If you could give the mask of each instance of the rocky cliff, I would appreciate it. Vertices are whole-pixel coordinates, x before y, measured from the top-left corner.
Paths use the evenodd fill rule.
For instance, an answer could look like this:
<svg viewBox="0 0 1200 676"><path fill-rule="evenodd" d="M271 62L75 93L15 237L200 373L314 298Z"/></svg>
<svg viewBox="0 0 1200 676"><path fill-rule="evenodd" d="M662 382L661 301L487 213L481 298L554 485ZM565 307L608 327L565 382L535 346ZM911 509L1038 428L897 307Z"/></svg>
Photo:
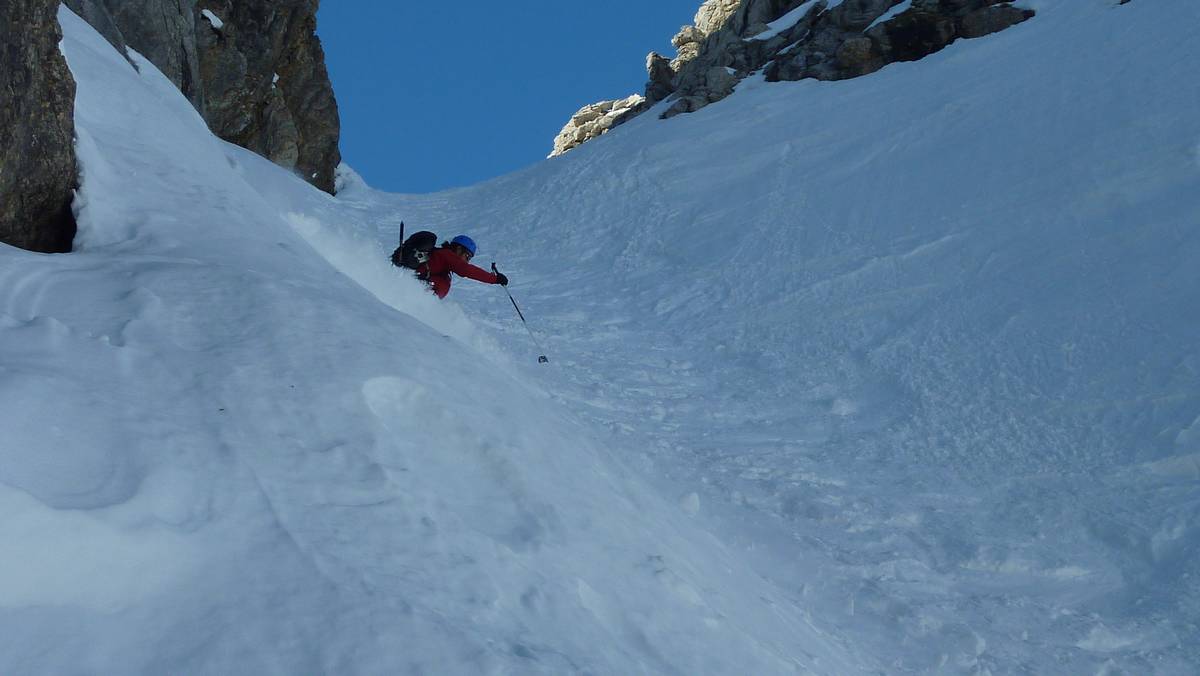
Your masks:
<svg viewBox="0 0 1200 676"><path fill-rule="evenodd" d="M73 113L75 85L58 46L62 36L56 17L58 0L5 0L0 6L0 241L39 252L62 252L70 250L76 227L70 207L76 182Z"/></svg>
<svg viewBox="0 0 1200 676"><path fill-rule="evenodd" d="M196 39L203 104L201 110L213 131L222 138L254 151L283 166L295 169L306 180L327 192L334 192L334 172L341 159L338 147L340 124L335 98L325 65L323 49L315 33L318 0L285 0L250 2L243 0L203 0L203 21L198 20Z"/></svg>
<svg viewBox="0 0 1200 676"><path fill-rule="evenodd" d="M142 54L175 83L219 137L254 151L294 171L322 190L334 192L334 170L340 161L338 112L319 40L315 33L317 0L66 0L65 4L94 27L124 55L130 48ZM57 46L61 36L56 14L59 2L52 0L6 0L0 7L0 196L0 241L38 251L69 251L75 227L69 206L76 176L73 142L74 83Z"/></svg>
<svg viewBox="0 0 1200 676"><path fill-rule="evenodd" d="M120 50L128 46L146 57L180 88L219 137L254 151L292 170L322 190L334 192L334 170L341 159L337 148L340 126L334 94L324 63L324 53L315 32L317 0L66 0L66 4L108 38Z"/></svg>
<svg viewBox="0 0 1200 676"><path fill-rule="evenodd" d="M959 39L981 37L1007 28L1035 16L1032 10L1019 8L1005 0L706 0L697 13L694 26L684 26L672 41L678 53L672 61L652 52L646 61L649 79L642 100L599 124L578 117L593 107L585 107L567 125L556 140L552 156L560 154L640 114L663 100L674 101L660 116L664 118L697 110L729 95L743 78L761 72L769 82L805 79L842 80L872 73L892 62L917 60L940 50Z"/></svg>

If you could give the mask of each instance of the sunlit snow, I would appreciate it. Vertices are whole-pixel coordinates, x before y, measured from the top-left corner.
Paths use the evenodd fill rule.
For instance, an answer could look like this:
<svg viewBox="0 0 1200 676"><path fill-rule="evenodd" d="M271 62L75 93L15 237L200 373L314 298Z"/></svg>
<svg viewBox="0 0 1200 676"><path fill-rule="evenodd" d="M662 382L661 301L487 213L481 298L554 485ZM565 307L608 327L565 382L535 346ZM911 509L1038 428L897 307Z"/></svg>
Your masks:
<svg viewBox="0 0 1200 676"><path fill-rule="evenodd" d="M1038 3L1039 16L1014 28L849 82L743 83L731 98L664 122L652 111L552 161L470 188L422 196L378 193L343 166L335 199L247 151L216 140L173 84L137 55L138 70L65 9L63 49L77 82L76 125L82 174L76 253L52 256L0 249L0 673L1041 674L1194 674L1200 652L1200 200L1200 82L1194 76L1200 8L1186 0L1115 2ZM540 344L535 346L502 289L460 279L442 303L387 262L400 224L471 236L485 265L497 261Z"/></svg>

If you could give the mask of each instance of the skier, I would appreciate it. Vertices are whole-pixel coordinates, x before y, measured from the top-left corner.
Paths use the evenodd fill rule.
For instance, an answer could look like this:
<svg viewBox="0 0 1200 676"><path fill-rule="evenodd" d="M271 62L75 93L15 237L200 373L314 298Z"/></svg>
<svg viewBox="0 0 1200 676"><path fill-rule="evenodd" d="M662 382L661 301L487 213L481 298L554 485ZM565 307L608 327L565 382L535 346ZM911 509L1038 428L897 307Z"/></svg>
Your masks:
<svg viewBox="0 0 1200 676"><path fill-rule="evenodd" d="M428 260L416 269L418 278L424 280L439 298L444 298L449 292L452 280L451 273L485 283L507 286L508 280L504 274L497 272L493 273L473 265L469 262L476 253L476 243L467 235L459 235L430 252Z"/></svg>

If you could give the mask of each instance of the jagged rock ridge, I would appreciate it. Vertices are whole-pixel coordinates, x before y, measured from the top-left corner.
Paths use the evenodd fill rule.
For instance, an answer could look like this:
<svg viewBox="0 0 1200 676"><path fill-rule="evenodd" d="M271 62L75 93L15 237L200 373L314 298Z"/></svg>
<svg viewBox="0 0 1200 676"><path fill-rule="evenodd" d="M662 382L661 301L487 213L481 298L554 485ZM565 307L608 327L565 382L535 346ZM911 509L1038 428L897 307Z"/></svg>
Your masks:
<svg viewBox="0 0 1200 676"><path fill-rule="evenodd" d="M662 115L663 119L696 110L727 97L744 77L762 71L768 81L789 81L803 79L842 80L872 73L892 62L917 60L940 50L960 38L981 37L1018 24L1034 16L1033 10L1019 8L1006 0L707 0L696 14L694 26L684 26L672 41L679 54L672 61L652 52L647 59L648 80L643 101L609 120L601 127L585 128L573 119L556 139L553 156L564 152L619 125L664 100L675 100Z"/></svg>

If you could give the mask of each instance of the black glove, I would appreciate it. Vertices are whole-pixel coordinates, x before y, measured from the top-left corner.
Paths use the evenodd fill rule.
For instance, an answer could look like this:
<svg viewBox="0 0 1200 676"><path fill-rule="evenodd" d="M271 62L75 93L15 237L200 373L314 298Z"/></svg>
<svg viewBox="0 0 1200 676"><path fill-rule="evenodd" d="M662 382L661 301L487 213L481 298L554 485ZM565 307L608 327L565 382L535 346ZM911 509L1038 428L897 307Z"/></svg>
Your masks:
<svg viewBox="0 0 1200 676"><path fill-rule="evenodd" d="M507 286L509 282L508 278L502 273L496 272L496 283L503 286Z"/></svg>

